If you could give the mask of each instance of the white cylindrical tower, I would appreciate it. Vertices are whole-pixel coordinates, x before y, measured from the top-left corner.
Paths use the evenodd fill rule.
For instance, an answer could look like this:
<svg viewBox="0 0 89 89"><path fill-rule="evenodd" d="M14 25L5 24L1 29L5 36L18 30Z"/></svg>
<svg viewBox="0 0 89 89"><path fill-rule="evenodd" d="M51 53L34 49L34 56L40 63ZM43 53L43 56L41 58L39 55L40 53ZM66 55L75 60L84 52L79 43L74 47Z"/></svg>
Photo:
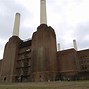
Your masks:
<svg viewBox="0 0 89 89"><path fill-rule="evenodd" d="M20 13L16 13L14 25L13 32L13 36L19 36L19 32L20 22Z"/></svg>
<svg viewBox="0 0 89 89"><path fill-rule="evenodd" d="M46 7L46 0L40 0L40 24L47 24L47 20Z"/></svg>
<svg viewBox="0 0 89 89"><path fill-rule="evenodd" d="M75 50L77 51L77 45L76 40L73 40L73 45Z"/></svg>
<svg viewBox="0 0 89 89"><path fill-rule="evenodd" d="M60 51L60 43L58 43L58 51Z"/></svg>

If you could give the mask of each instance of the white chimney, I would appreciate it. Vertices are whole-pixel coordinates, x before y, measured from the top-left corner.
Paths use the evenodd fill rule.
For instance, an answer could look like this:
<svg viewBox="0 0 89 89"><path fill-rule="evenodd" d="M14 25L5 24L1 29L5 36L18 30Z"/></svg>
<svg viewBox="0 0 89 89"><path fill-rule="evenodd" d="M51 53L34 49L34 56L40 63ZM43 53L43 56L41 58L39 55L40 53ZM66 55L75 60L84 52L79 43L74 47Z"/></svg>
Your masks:
<svg viewBox="0 0 89 89"><path fill-rule="evenodd" d="M16 13L14 25L13 32L13 36L19 36L19 32L20 22L20 13Z"/></svg>
<svg viewBox="0 0 89 89"><path fill-rule="evenodd" d="M47 20L46 7L46 0L40 0L40 24L47 24Z"/></svg>
<svg viewBox="0 0 89 89"><path fill-rule="evenodd" d="M74 49L77 51L77 45L76 40L73 40Z"/></svg>
<svg viewBox="0 0 89 89"><path fill-rule="evenodd" d="M60 43L58 43L58 51L60 51Z"/></svg>

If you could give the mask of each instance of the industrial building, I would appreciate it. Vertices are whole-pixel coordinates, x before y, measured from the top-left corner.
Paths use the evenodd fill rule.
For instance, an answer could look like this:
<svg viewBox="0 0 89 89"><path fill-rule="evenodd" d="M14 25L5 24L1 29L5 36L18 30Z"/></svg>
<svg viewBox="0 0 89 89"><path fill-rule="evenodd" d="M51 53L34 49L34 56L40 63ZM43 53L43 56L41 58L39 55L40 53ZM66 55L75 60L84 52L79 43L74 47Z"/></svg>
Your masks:
<svg viewBox="0 0 89 89"><path fill-rule="evenodd" d="M77 51L77 47L75 39L73 42L74 46L74 48L65 50L59 50L57 52L56 36L55 31L52 27L47 25L46 6L46 0L41 0L41 5L40 24L37 28L37 31L33 33L32 37L33 38L25 41L20 39L19 36L20 15L19 13L16 13L15 22L13 32L13 34L8 41L5 46L3 58L4 59L0 60L0 82L10 82L8 83L17 82L24 82L47 81L67 80L76 80L85 79L89 79L89 49ZM58 48L60 49L60 47Z"/></svg>

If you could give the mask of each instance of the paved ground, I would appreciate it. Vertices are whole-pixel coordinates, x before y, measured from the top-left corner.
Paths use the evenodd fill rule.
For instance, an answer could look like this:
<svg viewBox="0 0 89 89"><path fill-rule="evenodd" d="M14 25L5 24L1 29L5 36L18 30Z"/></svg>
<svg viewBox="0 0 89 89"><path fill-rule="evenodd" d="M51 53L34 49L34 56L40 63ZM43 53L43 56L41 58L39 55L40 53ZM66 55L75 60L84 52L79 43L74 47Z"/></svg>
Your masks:
<svg viewBox="0 0 89 89"><path fill-rule="evenodd" d="M57 81L59 82L37 82L31 83L33 82L27 83L20 83L6 84L0 84L0 89L89 89L89 81L64 81L66 82L62 81Z"/></svg>

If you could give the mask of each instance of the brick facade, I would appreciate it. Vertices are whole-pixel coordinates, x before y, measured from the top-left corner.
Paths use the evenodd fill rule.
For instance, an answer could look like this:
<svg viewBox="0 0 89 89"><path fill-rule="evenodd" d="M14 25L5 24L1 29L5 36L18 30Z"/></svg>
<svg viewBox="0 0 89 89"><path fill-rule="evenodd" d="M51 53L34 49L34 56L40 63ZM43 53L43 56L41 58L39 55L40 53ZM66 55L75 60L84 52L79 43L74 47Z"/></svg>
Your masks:
<svg viewBox="0 0 89 89"><path fill-rule="evenodd" d="M20 39L20 38L16 36L12 36L6 44L5 46L3 58L0 62L0 82L10 82L35 81L50 81L60 80L65 80L82 79L88 79L89 69L89 49L85 50L77 51L73 49L64 50L60 51L57 52L56 41L56 36L53 28L49 26L49 27L45 24L41 24L37 29L37 31L33 33L32 39L31 39L24 41ZM86 76L88 77L83 77Z"/></svg>

